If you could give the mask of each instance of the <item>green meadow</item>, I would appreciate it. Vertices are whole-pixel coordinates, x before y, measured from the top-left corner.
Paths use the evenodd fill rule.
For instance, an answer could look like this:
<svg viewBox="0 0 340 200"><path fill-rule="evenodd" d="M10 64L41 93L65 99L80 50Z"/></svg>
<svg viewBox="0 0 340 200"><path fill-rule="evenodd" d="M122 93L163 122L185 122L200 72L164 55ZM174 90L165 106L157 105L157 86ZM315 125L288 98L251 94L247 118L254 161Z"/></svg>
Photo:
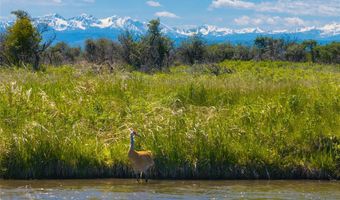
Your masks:
<svg viewBox="0 0 340 200"><path fill-rule="evenodd" d="M340 66L284 62L225 61L216 65L175 66L166 72L151 74L118 70L109 73L105 71L95 71L90 67L73 66L49 67L39 73L24 69L0 69L0 178L71 178L134 177L127 155L129 147L129 127L136 129L143 136L136 139L136 150L152 150L156 165L151 169L151 178L198 179L297 179L303 178L316 179L340 179Z"/></svg>

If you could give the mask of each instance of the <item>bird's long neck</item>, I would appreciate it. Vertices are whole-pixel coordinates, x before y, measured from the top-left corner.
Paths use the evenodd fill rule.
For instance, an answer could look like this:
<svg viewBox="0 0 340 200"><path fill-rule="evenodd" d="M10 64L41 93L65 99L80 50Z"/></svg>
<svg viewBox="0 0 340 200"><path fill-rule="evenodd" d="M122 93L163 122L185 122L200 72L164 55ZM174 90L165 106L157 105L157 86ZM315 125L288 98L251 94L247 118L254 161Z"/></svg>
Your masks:
<svg viewBox="0 0 340 200"><path fill-rule="evenodd" d="M133 152L134 148L134 137L132 133L130 136L130 152L132 150Z"/></svg>

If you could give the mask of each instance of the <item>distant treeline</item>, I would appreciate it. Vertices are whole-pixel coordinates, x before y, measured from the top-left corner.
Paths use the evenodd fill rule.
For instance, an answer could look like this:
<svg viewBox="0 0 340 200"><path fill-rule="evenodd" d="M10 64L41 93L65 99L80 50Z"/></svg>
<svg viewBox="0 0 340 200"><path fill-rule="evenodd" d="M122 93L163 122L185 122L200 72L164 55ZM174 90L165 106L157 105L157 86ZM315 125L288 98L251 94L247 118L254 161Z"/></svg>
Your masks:
<svg viewBox="0 0 340 200"><path fill-rule="evenodd" d="M208 45L199 35L195 35L182 42L179 47L174 47L173 42L168 38L162 36L159 27L159 20L154 20L150 22L150 27L154 27L154 31L150 30L148 34L141 38L134 37L131 33L126 32L119 37L118 41L115 41L103 38L94 40L90 39L86 40L83 50L79 47L71 47L63 42L58 43L54 46L49 48L44 55L44 62L47 64L56 65L69 64L85 60L92 63L112 65L118 63L125 63L131 65L137 70L148 71L154 69L162 69L175 64L180 64L213 63L220 62L224 60L263 60L282 61L305 62L334 63L340 63L340 42L335 42L322 46L313 40L307 40L301 43L287 41L283 39L274 39L270 37L257 37L253 46L239 45L234 45L228 42L226 43Z"/></svg>
<svg viewBox="0 0 340 200"><path fill-rule="evenodd" d="M149 29L146 35L139 37L135 36L128 31L119 36L118 41L114 41L103 38L94 40L90 39L86 40L83 49L79 47L71 47L67 43L61 42L51 47L51 45L55 37L52 37L43 43L42 35L47 31L46 27L33 27L29 15L23 11L15 11L13 12L17 17L17 21L7 32L0 37L0 64L11 66L32 65L34 69L38 70L41 63L55 65L71 64L83 61L113 67L117 65L127 64L135 70L146 71L164 70L171 65L183 64L210 63L220 62L224 60L264 60L281 61L304 62L313 62L335 64L340 64L340 42L335 42L325 45L320 45L314 40L307 40L300 42L261 36L256 38L252 46L240 45L234 45L228 42L219 44L208 45L199 35L194 35L185 40L177 47L174 46L174 41L162 34L160 27L160 20L151 20L148 25Z"/></svg>

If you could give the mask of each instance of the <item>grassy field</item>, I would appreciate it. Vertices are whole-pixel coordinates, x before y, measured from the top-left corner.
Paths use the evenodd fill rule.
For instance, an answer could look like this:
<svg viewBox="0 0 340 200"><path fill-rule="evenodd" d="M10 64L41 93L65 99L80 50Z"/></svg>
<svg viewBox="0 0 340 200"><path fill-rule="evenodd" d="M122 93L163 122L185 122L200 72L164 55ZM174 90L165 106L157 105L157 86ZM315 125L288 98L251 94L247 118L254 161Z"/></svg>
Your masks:
<svg viewBox="0 0 340 200"><path fill-rule="evenodd" d="M143 136L136 141L136 149L150 150L154 153L156 166L152 169L152 178L265 178L288 178L340 179L340 66L330 66L304 63L270 62L249 62L227 61L216 67L197 66L193 67L180 66L171 68L170 72L150 75L136 72L94 73L89 69L74 67L47 68L45 72L34 73L23 69L0 69L0 177L11 178L83 178L106 177L133 177L127 156L129 145L129 127L135 128Z"/></svg>

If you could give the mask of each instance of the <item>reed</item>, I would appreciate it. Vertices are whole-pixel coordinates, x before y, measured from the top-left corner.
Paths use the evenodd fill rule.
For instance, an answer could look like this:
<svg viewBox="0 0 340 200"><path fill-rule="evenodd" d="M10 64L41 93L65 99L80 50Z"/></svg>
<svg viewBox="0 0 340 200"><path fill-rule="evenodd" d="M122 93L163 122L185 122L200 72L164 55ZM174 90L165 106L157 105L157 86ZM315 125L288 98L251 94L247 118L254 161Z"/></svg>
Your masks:
<svg viewBox="0 0 340 200"><path fill-rule="evenodd" d="M75 66L47 67L46 71L35 73L22 69L0 69L0 177L9 178L85 178L108 177L134 177L127 156L129 145L129 127L135 128L143 136L136 139L136 149L147 149L153 152L155 164L151 174L152 178L206 178L210 179L229 178L259 178L268 179L283 178L340 179L340 66L320 65L307 63L226 61L220 64L217 77L216 67L202 66L185 67L181 66L171 68L169 72L150 75L136 72L95 73L88 69Z"/></svg>

